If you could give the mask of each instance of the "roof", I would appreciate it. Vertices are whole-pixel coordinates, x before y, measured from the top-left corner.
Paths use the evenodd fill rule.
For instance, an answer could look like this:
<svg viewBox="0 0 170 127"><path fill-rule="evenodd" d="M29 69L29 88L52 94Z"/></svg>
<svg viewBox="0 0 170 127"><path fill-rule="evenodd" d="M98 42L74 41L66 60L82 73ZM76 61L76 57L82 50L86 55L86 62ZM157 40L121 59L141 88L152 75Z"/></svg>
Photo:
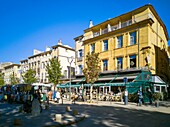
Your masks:
<svg viewBox="0 0 170 127"><path fill-rule="evenodd" d="M74 38L75 42L77 40L79 40L79 38L83 38L84 36L85 35L81 35L79 36Z"/></svg>
<svg viewBox="0 0 170 127"><path fill-rule="evenodd" d="M6 69L11 67L18 66L18 67L22 65L19 64L13 64L3 67Z"/></svg>
<svg viewBox="0 0 170 127"><path fill-rule="evenodd" d="M52 50L48 51L46 51L32 56L28 57L29 59L37 56L41 56L52 52Z"/></svg>
<svg viewBox="0 0 170 127"><path fill-rule="evenodd" d="M76 50L70 47L68 47L64 45L56 45L51 47L54 49L55 49L59 47L60 47L74 51Z"/></svg>
<svg viewBox="0 0 170 127"><path fill-rule="evenodd" d="M108 24L111 20L114 20L122 17L129 14L132 14L139 10L150 8L150 9L153 13L154 15L160 23L162 26L165 32L165 34L168 41L169 39L169 37L168 32L164 23L163 22L154 8L151 4L146 4L148 5L145 5L136 9L131 11L118 16L114 18L109 19L99 24L93 26L93 27L85 29L84 32L87 32L93 29L94 29L99 26L104 24Z"/></svg>
<svg viewBox="0 0 170 127"><path fill-rule="evenodd" d="M23 59L25 60L21 60L20 62L27 62L29 60L27 59Z"/></svg>

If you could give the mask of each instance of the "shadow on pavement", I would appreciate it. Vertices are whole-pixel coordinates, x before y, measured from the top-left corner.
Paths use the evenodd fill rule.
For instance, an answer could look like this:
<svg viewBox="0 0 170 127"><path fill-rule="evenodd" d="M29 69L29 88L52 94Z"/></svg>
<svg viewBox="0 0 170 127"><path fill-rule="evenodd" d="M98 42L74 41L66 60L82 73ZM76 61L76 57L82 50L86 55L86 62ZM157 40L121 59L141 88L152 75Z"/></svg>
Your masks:
<svg viewBox="0 0 170 127"><path fill-rule="evenodd" d="M17 106L19 105L0 104L0 126L7 127L12 127L14 118L18 118L21 119L23 127L39 127L52 124L55 121L51 120L53 119L55 114L58 113L66 113L65 108L66 106L70 106L72 110L76 109L77 110L81 113L86 114L86 118L82 121L75 124L68 126L71 127L141 127L145 126L152 127L169 127L170 123L170 114L162 113L154 111L147 111L139 109L130 109L122 107L116 106L105 106L84 104L62 104L64 105L58 104L51 104L49 110L43 110L43 111L39 116L35 117L31 116L31 114L29 114L21 113L17 112Z"/></svg>
<svg viewBox="0 0 170 127"><path fill-rule="evenodd" d="M84 105L75 104L70 106L74 109L78 109L81 112L85 114L87 114L88 117L84 120L83 121L71 126L78 127L146 127L169 127L170 123L170 114L162 113L154 111L148 111L140 109L130 109L122 107L116 106L104 106L88 105L82 104Z"/></svg>

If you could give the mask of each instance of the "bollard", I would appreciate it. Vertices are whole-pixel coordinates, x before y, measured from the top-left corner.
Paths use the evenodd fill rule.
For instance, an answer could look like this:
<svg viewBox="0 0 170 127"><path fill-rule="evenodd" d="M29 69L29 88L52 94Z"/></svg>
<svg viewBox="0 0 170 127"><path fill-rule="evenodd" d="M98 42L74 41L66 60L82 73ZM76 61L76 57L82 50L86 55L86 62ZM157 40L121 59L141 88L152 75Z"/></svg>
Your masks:
<svg viewBox="0 0 170 127"><path fill-rule="evenodd" d="M127 105L128 103L128 91L126 89L125 91L124 104Z"/></svg>
<svg viewBox="0 0 170 127"><path fill-rule="evenodd" d="M13 125L18 125L16 126L22 125L21 119L19 119L15 118L14 121Z"/></svg>
<svg viewBox="0 0 170 127"><path fill-rule="evenodd" d="M71 111L70 106L66 106L66 110L67 112Z"/></svg>
<svg viewBox="0 0 170 127"><path fill-rule="evenodd" d="M159 102L157 100L155 103L155 107L159 108L157 107L159 107Z"/></svg>
<svg viewBox="0 0 170 127"><path fill-rule="evenodd" d="M73 115L78 115L78 111L77 110L73 110Z"/></svg>
<svg viewBox="0 0 170 127"><path fill-rule="evenodd" d="M62 117L61 114L55 114L55 121L57 122L61 122Z"/></svg>

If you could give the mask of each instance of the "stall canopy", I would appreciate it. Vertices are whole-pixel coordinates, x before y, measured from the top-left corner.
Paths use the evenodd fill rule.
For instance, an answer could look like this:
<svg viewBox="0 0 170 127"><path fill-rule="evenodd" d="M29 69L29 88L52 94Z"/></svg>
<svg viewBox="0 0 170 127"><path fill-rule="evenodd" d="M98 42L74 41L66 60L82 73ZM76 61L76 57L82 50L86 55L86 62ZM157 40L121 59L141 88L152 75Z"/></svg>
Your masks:
<svg viewBox="0 0 170 127"><path fill-rule="evenodd" d="M52 85L53 84L49 84L37 83L33 83L32 86L38 86L51 87Z"/></svg>

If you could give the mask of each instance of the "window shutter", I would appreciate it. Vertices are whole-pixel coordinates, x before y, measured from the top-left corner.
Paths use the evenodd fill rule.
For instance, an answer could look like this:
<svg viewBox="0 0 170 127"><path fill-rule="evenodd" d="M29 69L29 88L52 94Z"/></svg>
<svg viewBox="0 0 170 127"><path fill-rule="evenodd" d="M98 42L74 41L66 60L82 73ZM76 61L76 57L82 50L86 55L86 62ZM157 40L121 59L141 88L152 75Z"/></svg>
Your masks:
<svg viewBox="0 0 170 127"><path fill-rule="evenodd" d="M78 58L78 51L76 51L75 54L76 58Z"/></svg>
<svg viewBox="0 0 170 127"><path fill-rule="evenodd" d="M121 36L121 48L123 45L123 36Z"/></svg>
<svg viewBox="0 0 170 127"><path fill-rule="evenodd" d="M84 50L82 48L82 58L84 55Z"/></svg>
<svg viewBox="0 0 170 127"><path fill-rule="evenodd" d="M78 65L76 65L75 69L76 75L78 72Z"/></svg>

